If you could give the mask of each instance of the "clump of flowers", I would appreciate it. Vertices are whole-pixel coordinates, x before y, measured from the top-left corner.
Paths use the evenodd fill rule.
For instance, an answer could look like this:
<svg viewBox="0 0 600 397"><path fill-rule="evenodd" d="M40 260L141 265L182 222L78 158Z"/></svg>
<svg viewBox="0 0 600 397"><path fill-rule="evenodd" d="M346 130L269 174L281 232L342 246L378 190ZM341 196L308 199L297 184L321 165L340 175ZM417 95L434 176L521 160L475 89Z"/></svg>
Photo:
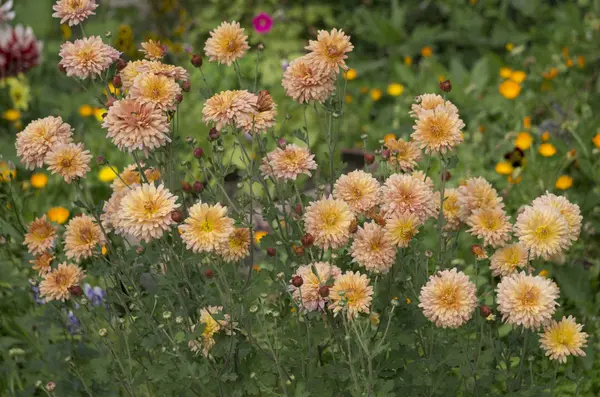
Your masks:
<svg viewBox="0 0 600 397"><path fill-rule="evenodd" d="M247 125L247 119L252 118L255 113L258 106L258 97L245 90L234 90L232 91L224 91L216 94L207 100L202 111L202 120L206 123L214 123L217 129L221 129L227 126L234 126Z"/></svg>
<svg viewBox="0 0 600 397"><path fill-rule="evenodd" d="M412 172L417 166L418 161L421 159L421 152L417 145L412 141L407 141L400 139L391 138L386 141L384 145L389 152L388 162L393 165L397 165L403 172Z"/></svg>
<svg viewBox="0 0 600 397"><path fill-rule="evenodd" d="M503 208L502 198L498 196L497 192L488 181L481 177L467 179L458 189L458 201L460 209L459 211L460 219L465 221L476 209Z"/></svg>
<svg viewBox="0 0 600 397"><path fill-rule="evenodd" d="M333 196L344 201L357 213L364 213L368 212L378 205L380 201L380 184L372 175L361 170L356 170L346 174L342 175L335 184L333 190Z"/></svg>
<svg viewBox="0 0 600 397"><path fill-rule="evenodd" d="M373 292L373 288L370 284L367 276L358 272L347 271L337 278L334 283L329 295L331 304L330 302L329 308L333 311L336 316L342 310L350 321L355 318L361 313L369 314Z"/></svg>
<svg viewBox="0 0 600 397"><path fill-rule="evenodd" d="M222 331L227 335L231 335L234 333L233 329L235 325L231 320L229 315L225 314L223 320L217 320L213 317L221 314L223 310L223 306L209 306L200 310L200 318L199 323L205 327L199 339L189 341L188 346L192 352L197 353L201 352L206 357L208 357L210 351L216 343L214 336ZM191 329L192 333L195 328L194 324Z"/></svg>
<svg viewBox="0 0 600 397"><path fill-rule="evenodd" d="M85 276L84 270L73 264L69 264L65 262L58 265L59 266L45 275L39 286L40 294L46 301L58 300L63 301L70 299L71 295L71 288L79 285Z"/></svg>
<svg viewBox="0 0 600 397"><path fill-rule="evenodd" d="M45 118L32 121L25 129L17 134L16 145L17 154L20 158L21 162L29 169L33 169L42 166L48 153L58 145L65 144L72 142L72 138L73 130L71 126L63 121L61 117L50 116Z"/></svg>
<svg viewBox="0 0 600 397"><path fill-rule="evenodd" d="M322 288L332 285L341 275L341 270L336 266L326 262L316 262L308 265L300 266L296 271L294 276L300 276L303 282L301 286L296 288L293 284L289 287L296 302L302 310L307 311L325 310L326 306L329 301L329 296L330 292L327 288L327 293L324 294Z"/></svg>
<svg viewBox="0 0 600 397"><path fill-rule="evenodd" d="M260 169L265 178L272 177L279 179L295 180L301 173L311 177L311 171L317 169L317 164L314 160L314 156L307 148L303 148L294 144L287 144L285 148L277 148L264 157Z"/></svg>

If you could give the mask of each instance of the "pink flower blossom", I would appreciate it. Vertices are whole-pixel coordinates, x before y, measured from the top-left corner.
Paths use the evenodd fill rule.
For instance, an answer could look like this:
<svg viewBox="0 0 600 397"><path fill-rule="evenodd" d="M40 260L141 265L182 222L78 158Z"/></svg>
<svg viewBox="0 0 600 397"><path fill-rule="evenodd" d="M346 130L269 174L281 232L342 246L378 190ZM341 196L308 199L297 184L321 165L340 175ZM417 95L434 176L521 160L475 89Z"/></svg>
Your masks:
<svg viewBox="0 0 600 397"><path fill-rule="evenodd" d="M262 34L267 33L271 30L273 23L273 18L269 15L263 12L254 17L252 21L254 28L258 33Z"/></svg>

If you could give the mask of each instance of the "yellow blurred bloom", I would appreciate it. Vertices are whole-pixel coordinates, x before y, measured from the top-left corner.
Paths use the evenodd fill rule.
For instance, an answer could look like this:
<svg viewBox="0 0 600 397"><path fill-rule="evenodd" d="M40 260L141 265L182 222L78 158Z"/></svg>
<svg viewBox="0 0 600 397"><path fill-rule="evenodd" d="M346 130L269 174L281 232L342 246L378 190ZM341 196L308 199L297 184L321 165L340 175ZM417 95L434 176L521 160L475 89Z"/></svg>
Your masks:
<svg viewBox="0 0 600 397"><path fill-rule="evenodd" d="M357 71L355 69L351 68L349 68L344 74L347 80L350 81L356 79L357 75Z"/></svg>
<svg viewBox="0 0 600 397"><path fill-rule="evenodd" d="M572 149L567 152L567 157L570 159L574 159L576 156L576 149Z"/></svg>
<svg viewBox="0 0 600 397"><path fill-rule="evenodd" d="M597 133L592 140L594 145L598 148L600 148L600 133Z"/></svg>
<svg viewBox="0 0 600 397"><path fill-rule="evenodd" d="M516 147L522 150L527 150L531 145L533 141L533 139L531 135L527 132L522 132L520 133L519 133L514 143Z"/></svg>
<svg viewBox="0 0 600 397"><path fill-rule="evenodd" d="M257 273L261 271L261 268L257 265L256 264L252 266L253 270L257 272Z"/></svg>
<svg viewBox="0 0 600 397"><path fill-rule="evenodd" d="M504 161L500 162L499 161L495 167L495 170L498 174L503 175L508 175L512 174L513 170L513 167L511 163Z"/></svg>
<svg viewBox="0 0 600 397"><path fill-rule="evenodd" d="M98 108L94 109L94 115L95 117L99 122L103 122L104 119L103 116L106 112L107 113L106 109L101 108Z"/></svg>
<svg viewBox="0 0 600 397"><path fill-rule="evenodd" d="M549 272L548 271L544 269L545 270L541 270L539 273L539 276L543 277L547 277L549 274Z"/></svg>
<svg viewBox="0 0 600 397"><path fill-rule="evenodd" d="M408 66L411 66L413 63L413 58L410 56L404 56L404 64Z"/></svg>
<svg viewBox="0 0 600 397"><path fill-rule="evenodd" d="M499 87L499 91L503 97L504 96L507 99L513 99L517 97L520 93L521 89L521 85L511 80L505 80Z"/></svg>
<svg viewBox="0 0 600 397"><path fill-rule="evenodd" d="M550 143L542 143L539 148L539 152L542 156L546 157L550 157L556 154L556 148Z"/></svg>
<svg viewBox="0 0 600 397"><path fill-rule="evenodd" d="M386 144L391 140L396 139L396 135L392 133L389 133L384 136L384 141Z"/></svg>
<svg viewBox="0 0 600 397"><path fill-rule="evenodd" d="M531 127L531 118L530 116L526 116L523 120L523 125L525 129L530 129Z"/></svg>
<svg viewBox="0 0 600 397"><path fill-rule="evenodd" d="M522 83L526 78L526 72L517 70L512 72L509 78L513 81L517 83Z"/></svg>
<svg viewBox="0 0 600 397"><path fill-rule="evenodd" d="M254 238L256 243L258 244L262 238L268 234L266 231L259 230L254 232Z"/></svg>
<svg viewBox="0 0 600 397"><path fill-rule="evenodd" d="M514 46L514 44L510 42L505 45L506 50L510 52L511 51L513 50Z"/></svg>
<svg viewBox="0 0 600 397"><path fill-rule="evenodd" d="M428 58L426 57L430 57L433 55L433 51L431 47L427 46L426 46L422 48L420 52L423 57Z"/></svg>
<svg viewBox="0 0 600 397"><path fill-rule="evenodd" d="M567 175L561 175L557 180L555 184L555 187L560 190L566 190L573 186L573 178Z"/></svg>
<svg viewBox="0 0 600 397"><path fill-rule="evenodd" d="M370 90L370 96L373 101L377 101L381 99L382 95L382 91L379 89L375 88Z"/></svg>
<svg viewBox="0 0 600 397"><path fill-rule="evenodd" d="M110 166L103 166L98 173L98 179L103 182L108 183L113 181L117 176L113 170Z"/></svg>
<svg viewBox="0 0 600 397"><path fill-rule="evenodd" d="M570 58L568 58L565 63L567 66L568 67L572 67L574 64L573 60Z"/></svg>
<svg viewBox="0 0 600 397"><path fill-rule="evenodd" d="M411 304L411 302L410 298L406 297L405 301L407 305L408 304Z"/></svg>
<svg viewBox="0 0 600 397"><path fill-rule="evenodd" d="M29 107L29 103L31 98L30 93L30 88L25 77L20 76L19 78L11 78L7 79L7 83L9 86L9 95L15 109L23 110L27 110Z"/></svg>
<svg viewBox="0 0 600 397"><path fill-rule="evenodd" d="M294 307L293 306L290 310L291 313L295 313L296 312L296 308Z"/></svg>
<svg viewBox="0 0 600 397"><path fill-rule="evenodd" d="M550 141L550 133L548 131L544 131L541 136L541 140L544 142L548 141L549 139Z"/></svg>
<svg viewBox="0 0 600 397"><path fill-rule="evenodd" d="M47 184L48 180L48 176L44 173L35 173L31 176L30 181L32 187L39 189L44 188Z"/></svg>
<svg viewBox="0 0 600 397"><path fill-rule="evenodd" d="M21 115L20 111L15 109L10 109L3 112L2 116L5 120L13 122L18 120L19 118L20 120Z"/></svg>
<svg viewBox="0 0 600 397"><path fill-rule="evenodd" d="M59 224L64 224L67 220L69 217L70 213L68 209L58 206L60 207L53 207L48 210L47 215L49 219L51 222L55 222Z"/></svg>
<svg viewBox="0 0 600 397"><path fill-rule="evenodd" d="M520 175L518 176L513 178L513 176L508 176L508 182L512 184L516 184L520 183L522 179L522 175Z"/></svg>
<svg viewBox="0 0 600 397"><path fill-rule="evenodd" d="M558 69L555 67L553 67L547 71L542 73L542 75L545 79L550 80L555 78L558 74Z"/></svg>
<svg viewBox="0 0 600 397"><path fill-rule="evenodd" d="M106 256L108 252L108 251L107 247L103 245L101 249L101 251L102 255Z"/></svg>
<svg viewBox="0 0 600 397"><path fill-rule="evenodd" d="M16 176L16 170L13 164L9 162L4 161L0 161L0 182L7 182L15 178Z"/></svg>
<svg viewBox="0 0 600 397"><path fill-rule="evenodd" d="M578 56L577 59L577 63L579 68L584 68L585 64L585 57L583 56Z"/></svg>
<svg viewBox="0 0 600 397"><path fill-rule="evenodd" d="M507 67L502 67L499 72L500 76L505 79L509 78L513 72L511 68Z"/></svg>
<svg viewBox="0 0 600 397"><path fill-rule="evenodd" d="M393 83L388 85L387 90L388 95L396 97L402 94L404 90L404 86L402 84L398 83Z"/></svg>
<svg viewBox="0 0 600 397"><path fill-rule="evenodd" d="M348 94L346 95L345 96L345 101L347 104L351 104L353 101L353 99L352 95Z"/></svg>
<svg viewBox="0 0 600 397"><path fill-rule="evenodd" d="M94 114L94 109L89 105L86 104L79 107L79 114L83 117L88 117Z"/></svg>
<svg viewBox="0 0 600 397"><path fill-rule="evenodd" d="M60 26L62 37L64 40L68 40L71 38L72 34L72 30L68 24L61 24Z"/></svg>
<svg viewBox="0 0 600 397"><path fill-rule="evenodd" d="M118 96L120 93L120 89L114 87L113 83L109 81L108 86L109 90L112 95L114 96ZM107 97L109 96L106 90L105 88L104 93Z"/></svg>

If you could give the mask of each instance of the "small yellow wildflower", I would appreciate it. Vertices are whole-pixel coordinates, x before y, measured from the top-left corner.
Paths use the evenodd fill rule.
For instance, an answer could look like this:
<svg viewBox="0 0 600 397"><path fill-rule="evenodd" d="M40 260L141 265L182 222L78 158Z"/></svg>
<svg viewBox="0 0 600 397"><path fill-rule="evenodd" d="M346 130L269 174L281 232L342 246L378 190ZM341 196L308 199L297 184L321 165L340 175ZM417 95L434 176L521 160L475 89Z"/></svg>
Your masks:
<svg viewBox="0 0 600 397"><path fill-rule="evenodd" d="M84 117L88 117L92 115L93 115L94 111L94 107L93 109L90 105L84 104L79 107L79 112L80 116Z"/></svg>
<svg viewBox="0 0 600 397"><path fill-rule="evenodd" d="M573 186L573 178L567 175L561 175L557 180L555 184L555 187L560 190L566 190Z"/></svg>
<svg viewBox="0 0 600 397"><path fill-rule="evenodd" d="M526 74L524 71L516 70L511 73L510 78L513 81L520 84L521 83L525 80L527 75Z"/></svg>
<svg viewBox="0 0 600 397"><path fill-rule="evenodd" d="M505 45L506 50L510 52L511 51L514 49L514 44L510 42Z"/></svg>
<svg viewBox="0 0 600 397"><path fill-rule="evenodd" d="M375 89L371 89L370 94L371 99L374 101L378 101L380 100L382 96L382 92L380 89L374 88Z"/></svg>
<svg viewBox="0 0 600 397"><path fill-rule="evenodd" d="M570 58L568 58L565 63L567 66L568 67L572 67L574 64L573 60Z"/></svg>
<svg viewBox="0 0 600 397"><path fill-rule="evenodd" d="M106 109L101 108L98 108L94 109L94 115L95 117L99 122L103 122L104 119L103 116L106 112L107 113Z"/></svg>
<svg viewBox="0 0 600 397"><path fill-rule="evenodd" d="M579 68L584 68L585 66L585 57L583 56L578 56L577 59L577 63Z"/></svg>
<svg viewBox="0 0 600 397"><path fill-rule="evenodd" d="M507 99L513 99L517 97L520 93L521 89L521 85L511 80L505 80L499 87L499 91L503 97L504 96Z"/></svg>
<svg viewBox="0 0 600 397"><path fill-rule="evenodd" d="M532 144L533 140L532 136L527 132L520 132L517 137L514 143L516 147L522 150L526 150L530 148Z"/></svg>
<svg viewBox="0 0 600 397"><path fill-rule="evenodd" d="M387 90L388 95L396 97L402 94L404 90L404 86L402 84L398 83L393 83L388 85Z"/></svg>
<svg viewBox="0 0 600 397"><path fill-rule="evenodd" d="M120 89L114 87L113 83L109 81L108 86L111 95L112 94L114 96L118 96L120 93ZM106 90L107 89L104 89L104 93L107 97L109 96Z"/></svg>
<svg viewBox="0 0 600 397"><path fill-rule="evenodd" d="M98 179L103 182L108 183L113 181L117 176L113 170L110 166L103 166L98 173Z"/></svg>
<svg viewBox="0 0 600 397"><path fill-rule="evenodd" d="M600 148L600 133L597 133L592 140L593 144L597 147L595 148Z"/></svg>
<svg viewBox="0 0 600 397"><path fill-rule="evenodd" d="M108 252L108 251L107 247L103 245L101 249L101 251L102 255L106 256Z"/></svg>
<svg viewBox="0 0 600 397"><path fill-rule="evenodd" d="M257 272L257 273L261 271L261 268L257 265L256 264L252 266L253 270Z"/></svg>
<svg viewBox="0 0 600 397"><path fill-rule="evenodd" d="M48 176L44 173L35 173L31 176L30 181L31 185L35 188L40 189L44 188L47 184L48 180Z"/></svg>
<svg viewBox="0 0 600 397"><path fill-rule="evenodd" d="M547 71L542 73L542 75L545 79L550 80L555 78L558 74L558 70L556 67L552 67L551 69Z"/></svg>
<svg viewBox="0 0 600 397"><path fill-rule="evenodd" d="M344 73L347 80L350 81L354 80L357 76L357 72L355 69L351 68L349 68L348 71L347 71Z"/></svg>
<svg viewBox="0 0 600 397"><path fill-rule="evenodd" d="M411 304L411 300L407 297L406 298L406 304Z"/></svg>
<svg viewBox="0 0 600 397"><path fill-rule="evenodd" d="M525 129L530 129L531 127L531 117L529 116L525 116L523 120L523 125Z"/></svg>
<svg viewBox="0 0 600 397"><path fill-rule="evenodd" d="M499 72L500 76L505 79L509 78L513 72L511 68L507 67L502 67Z"/></svg>
<svg viewBox="0 0 600 397"><path fill-rule="evenodd" d="M413 58L410 56L404 56L404 64L408 66L411 66L413 63Z"/></svg>
<svg viewBox="0 0 600 397"><path fill-rule="evenodd" d="M389 133L384 136L384 142L387 144L390 140L395 139L397 138L395 134L391 133Z"/></svg>
<svg viewBox="0 0 600 397"><path fill-rule="evenodd" d="M351 104L353 101L353 99L352 95L348 94L346 95L345 96L345 101L347 104Z"/></svg>
<svg viewBox="0 0 600 397"><path fill-rule="evenodd" d="M18 120L19 118L20 120L21 115L20 111L15 109L10 109L3 112L2 116L5 120L13 122Z"/></svg>
<svg viewBox="0 0 600 397"><path fill-rule="evenodd" d="M556 154L556 148L550 143L542 143L539 148L539 152L542 156L546 157L550 157Z"/></svg>
<svg viewBox="0 0 600 397"><path fill-rule="evenodd" d="M428 58L426 57L430 57L433 55L433 51L431 47L427 46L426 46L422 48L420 52L423 57Z"/></svg>
<svg viewBox="0 0 600 397"><path fill-rule="evenodd" d="M290 310L291 313L295 313L296 312L296 308L294 307L293 306Z"/></svg>
<svg viewBox="0 0 600 397"><path fill-rule="evenodd" d="M16 170L13 164L5 161L0 161L0 182L7 182L15 178L16 176Z"/></svg>
<svg viewBox="0 0 600 397"><path fill-rule="evenodd" d="M541 136L541 140L544 142L548 142L546 141L550 140L550 133L548 131L544 131Z"/></svg>
<svg viewBox="0 0 600 397"><path fill-rule="evenodd" d="M520 175L518 176L513 178L513 176L508 176L508 182L512 184L517 184L521 182L522 180L522 175Z"/></svg>
<svg viewBox="0 0 600 397"><path fill-rule="evenodd" d="M259 230L254 232L254 238L256 243L258 244L262 238L268 234L266 231Z"/></svg>
<svg viewBox="0 0 600 397"><path fill-rule="evenodd" d="M547 277L549 274L549 272L548 271L544 269L545 270L541 270L539 273L539 276L543 277Z"/></svg>
<svg viewBox="0 0 600 397"><path fill-rule="evenodd" d="M496 167L495 165L495 170L498 174L503 175L511 175L513 171L513 167L511 163L504 161L497 163Z"/></svg>
<svg viewBox="0 0 600 397"><path fill-rule="evenodd" d="M62 37L64 40L68 40L71 38L72 34L72 30L68 24L61 24L60 26Z"/></svg>
<svg viewBox="0 0 600 397"><path fill-rule="evenodd" d="M64 224L67 220L69 217L70 213L68 209L58 206L60 207L53 207L48 210L47 214L48 218L51 222L55 222L59 224Z"/></svg>
<svg viewBox="0 0 600 397"><path fill-rule="evenodd" d="M30 88L25 77L21 77L17 78L10 78L6 80L9 86L9 95L15 109L26 111L29 107L29 103L31 98L30 93Z"/></svg>

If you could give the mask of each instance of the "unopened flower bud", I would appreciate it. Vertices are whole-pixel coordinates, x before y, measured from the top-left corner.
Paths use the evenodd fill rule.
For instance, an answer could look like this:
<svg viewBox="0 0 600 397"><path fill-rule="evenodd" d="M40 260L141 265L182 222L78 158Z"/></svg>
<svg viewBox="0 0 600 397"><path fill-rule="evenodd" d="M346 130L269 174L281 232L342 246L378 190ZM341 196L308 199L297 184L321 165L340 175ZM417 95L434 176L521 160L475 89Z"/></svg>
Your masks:
<svg viewBox="0 0 600 397"><path fill-rule="evenodd" d="M138 246L136 249L136 253L139 255L140 255L144 252L144 248L142 246Z"/></svg>
<svg viewBox="0 0 600 397"><path fill-rule="evenodd" d="M276 251L275 248L271 247L267 248L267 255L273 257L276 255Z"/></svg>
<svg viewBox="0 0 600 397"><path fill-rule="evenodd" d="M163 319L170 319L172 315L172 312L168 311L164 311L162 315Z"/></svg>
<svg viewBox="0 0 600 397"><path fill-rule="evenodd" d="M192 57L191 62L194 67L200 68L202 65L203 61L202 56L198 54L194 54Z"/></svg>
<svg viewBox="0 0 600 397"><path fill-rule="evenodd" d="M124 69L127 65L127 62L121 58L120 58L115 62L117 70L120 71Z"/></svg>
<svg viewBox="0 0 600 397"><path fill-rule="evenodd" d="M107 336L108 332L106 328L102 328L99 330L99 334L102 338L103 337Z"/></svg>
<svg viewBox="0 0 600 397"><path fill-rule="evenodd" d="M175 320L176 323L179 324L183 323L184 320L182 316L177 316Z"/></svg>
<svg viewBox="0 0 600 397"><path fill-rule="evenodd" d="M440 89L445 92L450 92L452 89L452 85L450 80L446 80L439 83L439 85Z"/></svg>
<svg viewBox="0 0 600 397"><path fill-rule="evenodd" d="M204 184L199 181L195 181L193 185L193 189L195 193L199 194L200 193L204 190Z"/></svg>
<svg viewBox="0 0 600 397"><path fill-rule="evenodd" d="M302 215L303 210L302 206L303 205L299 203L295 205L294 210L297 215Z"/></svg>
<svg viewBox="0 0 600 397"><path fill-rule="evenodd" d="M324 298L329 296L330 291L330 287L326 285L319 287L319 295Z"/></svg>
<svg viewBox="0 0 600 397"><path fill-rule="evenodd" d="M442 175L441 177L442 181L449 181L451 178L451 174L450 172L446 170Z"/></svg>
<svg viewBox="0 0 600 397"><path fill-rule="evenodd" d="M381 154L382 158L387 160L390 156L390 150L386 149L385 149L381 151Z"/></svg>
<svg viewBox="0 0 600 397"><path fill-rule="evenodd" d="M79 285L75 285L68 288L69 292L73 295L77 297L79 297L83 294L83 290L82 289Z"/></svg>
<svg viewBox="0 0 600 397"><path fill-rule="evenodd" d="M264 50L264 46L263 43L259 43L257 47L259 51L260 49L260 51Z"/></svg>
<svg viewBox="0 0 600 397"><path fill-rule="evenodd" d="M304 247L295 245L294 244L293 249L294 253L298 256L302 256L304 253Z"/></svg>
<svg viewBox="0 0 600 397"><path fill-rule="evenodd" d="M478 258L476 259L484 259L488 257L488 256L486 252L482 246L478 244L474 244L476 245L472 245L471 250L473 254Z"/></svg>
<svg viewBox="0 0 600 397"><path fill-rule="evenodd" d="M194 157L198 158L202 158L204 155L204 150L201 148L195 148L193 152Z"/></svg>
<svg viewBox="0 0 600 397"><path fill-rule="evenodd" d="M214 272L213 270L209 268L204 271L204 276L209 279L213 277L214 276Z"/></svg>
<svg viewBox="0 0 600 397"><path fill-rule="evenodd" d="M188 192L188 193L192 191L192 187L188 182L184 181L181 185L182 185L182 189L186 192Z"/></svg>
<svg viewBox="0 0 600 397"><path fill-rule="evenodd" d="M358 229L358 225L356 220L352 220L352 221L349 228L349 232L351 233L355 233Z"/></svg>
<svg viewBox="0 0 600 397"><path fill-rule="evenodd" d="M106 163L106 159L102 156L97 156L96 159L97 164L102 165L104 165Z"/></svg>
<svg viewBox="0 0 600 397"><path fill-rule="evenodd" d="M486 305L485 304L480 306L480 315L484 318L486 318L492 314L492 309Z"/></svg>
<svg viewBox="0 0 600 397"><path fill-rule="evenodd" d="M284 148L286 146L287 142L284 138L279 138L277 143L279 147Z"/></svg>
<svg viewBox="0 0 600 397"><path fill-rule="evenodd" d="M181 87L184 92L189 92L191 89L191 83L188 81L183 81L185 82L181 83Z"/></svg>
<svg viewBox="0 0 600 397"><path fill-rule="evenodd" d="M431 258L433 256L433 252L430 250L426 250L424 253L425 257L427 258Z"/></svg>
<svg viewBox="0 0 600 397"><path fill-rule="evenodd" d="M364 156L365 163L368 165L373 164L375 159L375 157L374 155L370 153L366 153Z"/></svg>
<svg viewBox="0 0 600 397"><path fill-rule="evenodd" d="M219 131L215 128L214 127L210 129L209 134L209 140L213 141L218 139L220 135Z"/></svg>
<svg viewBox="0 0 600 397"><path fill-rule="evenodd" d="M179 210L175 210L171 212L171 218L174 222L179 223L183 221L184 217L183 213Z"/></svg>
<svg viewBox="0 0 600 397"><path fill-rule="evenodd" d="M56 385L54 382L51 381L47 383L45 387L46 391L51 392L55 391Z"/></svg>
<svg viewBox="0 0 600 397"><path fill-rule="evenodd" d="M303 245L303 246L307 247L311 246L314 242L314 237L310 234L307 233L302 237L301 241Z"/></svg>
<svg viewBox="0 0 600 397"><path fill-rule="evenodd" d="M286 113L285 118L287 120L291 119L292 117L292 115L288 113Z"/></svg>
<svg viewBox="0 0 600 397"><path fill-rule="evenodd" d="M194 138L190 136L186 136L185 141L187 143L192 143L194 142Z"/></svg>
<svg viewBox="0 0 600 397"><path fill-rule="evenodd" d="M123 87L122 86L122 79L120 75L115 75L112 82L114 87L119 88Z"/></svg>
<svg viewBox="0 0 600 397"><path fill-rule="evenodd" d="M183 96L182 94L178 94L177 96L176 94L175 101L178 105L179 104L183 101Z"/></svg>
<svg viewBox="0 0 600 397"><path fill-rule="evenodd" d="M297 275L292 278L291 282L294 287L299 288L303 285L303 278L300 276Z"/></svg>

